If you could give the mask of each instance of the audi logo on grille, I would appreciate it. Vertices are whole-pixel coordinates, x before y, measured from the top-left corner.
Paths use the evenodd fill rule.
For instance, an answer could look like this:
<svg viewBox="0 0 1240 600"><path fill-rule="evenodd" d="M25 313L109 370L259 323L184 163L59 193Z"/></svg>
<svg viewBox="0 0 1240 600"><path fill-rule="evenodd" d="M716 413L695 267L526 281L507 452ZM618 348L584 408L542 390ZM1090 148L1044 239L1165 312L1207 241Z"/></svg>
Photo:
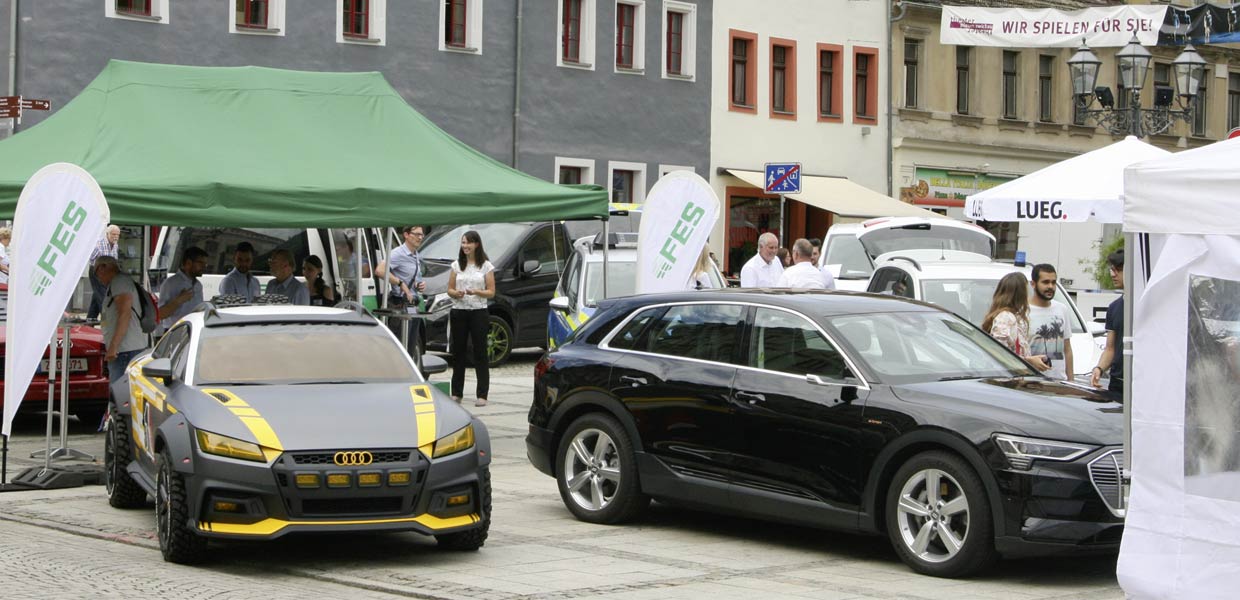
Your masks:
<svg viewBox="0 0 1240 600"><path fill-rule="evenodd" d="M342 451L336 452L333 456L333 462L339 466L364 466L372 464L374 460L373 454L368 451Z"/></svg>

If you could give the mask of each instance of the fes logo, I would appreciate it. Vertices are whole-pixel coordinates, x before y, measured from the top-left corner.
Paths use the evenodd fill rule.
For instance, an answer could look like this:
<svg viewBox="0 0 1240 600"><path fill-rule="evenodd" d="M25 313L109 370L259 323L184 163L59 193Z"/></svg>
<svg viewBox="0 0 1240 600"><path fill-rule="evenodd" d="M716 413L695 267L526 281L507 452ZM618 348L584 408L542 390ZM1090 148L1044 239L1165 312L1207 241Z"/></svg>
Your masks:
<svg viewBox="0 0 1240 600"><path fill-rule="evenodd" d="M55 230L36 263L32 278L31 291L36 296L41 296L51 284L57 273L56 261L68 251L77 238L77 233L84 223L87 215L86 210L78 206L76 202L70 200Z"/></svg>
<svg viewBox="0 0 1240 600"><path fill-rule="evenodd" d="M656 278L663 279L671 270L677 261L676 251L682 246L688 243L705 213L704 209L690 202L685 207L672 231L663 244L659 254L662 259L656 270Z"/></svg>

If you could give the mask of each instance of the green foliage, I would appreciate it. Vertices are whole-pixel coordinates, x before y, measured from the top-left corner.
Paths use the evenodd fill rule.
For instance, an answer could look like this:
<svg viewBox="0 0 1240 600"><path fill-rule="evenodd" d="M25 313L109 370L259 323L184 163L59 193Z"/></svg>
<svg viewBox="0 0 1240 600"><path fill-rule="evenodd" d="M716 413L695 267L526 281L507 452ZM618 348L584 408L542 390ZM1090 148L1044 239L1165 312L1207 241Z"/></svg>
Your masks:
<svg viewBox="0 0 1240 600"><path fill-rule="evenodd" d="M1086 266L1085 271L1091 274L1098 282L1101 289L1116 289L1115 283L1111 276L1107 257L1113 253L1124 248L1124 236L1116 235L1112 239L1094 245L1098 248L1099 253L1095 260ZM1081 263L1087 263L1086 259L1082 259Z"/></svg>

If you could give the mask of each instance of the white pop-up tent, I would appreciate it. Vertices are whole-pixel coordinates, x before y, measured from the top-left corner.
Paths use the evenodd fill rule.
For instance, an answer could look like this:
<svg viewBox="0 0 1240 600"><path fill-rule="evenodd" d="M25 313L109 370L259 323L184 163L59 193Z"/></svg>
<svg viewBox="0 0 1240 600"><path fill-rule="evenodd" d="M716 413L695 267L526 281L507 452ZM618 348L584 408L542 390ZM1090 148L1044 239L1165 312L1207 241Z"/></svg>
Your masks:
<svg viewBox="0 0 1240 600"><path fill-rule="evenodd" d="M1235 598L1240 580L1240 138L1130 166L1125 172L1124 230L1139 237L1136 254L1130 253L1127 261L1141 285L1135 291L1131 416L1132 420L1132 487L1118 569L1120 584L1132 598Z"/></svg>
<svg viewBox="0 0 1240 600"><path fill-rule="evenodd" d="M1017 221L1032 221L1060 223L1094 221L1104 223L1120 223L1123 219L1123 168L1135 163L1167 156L1168 152L1129 136L1123 140L1102 148L1062 161L969 197L966 202L965 215L971 219L1002 222Z"/></svg>

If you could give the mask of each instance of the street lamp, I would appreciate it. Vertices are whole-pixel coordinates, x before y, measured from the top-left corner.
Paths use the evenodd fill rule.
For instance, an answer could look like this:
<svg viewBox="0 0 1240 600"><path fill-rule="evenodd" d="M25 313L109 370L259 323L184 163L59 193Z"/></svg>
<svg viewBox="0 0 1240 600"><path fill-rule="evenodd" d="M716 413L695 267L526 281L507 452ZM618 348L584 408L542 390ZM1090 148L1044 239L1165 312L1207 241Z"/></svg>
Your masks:
<svg viewBox="0 0 1240 600"><path fill-rule="evenodd" d="M1206 63L1190 43L1173 62L1176 87L1156 85L1153 109L1140 108L1140 92L1144 85L1152 58L1151 52L1141 46L1135 34L1131 41L1115 55L1119 64L1120 94L1127 94L1127 98L1116 98L1107 86L1096 86L1101 62L1084 42L1069 60L1074 97L1078 110L1113 135L1133 135L1140 137L1162 133L1168 130L1176 118L1186 122L1192 118L1193 104L1203 78ZM1116 100L1127 100L1127 107L1116 108ZM1089 109L1096 98L1101 108ZM1171 108L1173 101L1178 105L1178 109Z"/></svg>

